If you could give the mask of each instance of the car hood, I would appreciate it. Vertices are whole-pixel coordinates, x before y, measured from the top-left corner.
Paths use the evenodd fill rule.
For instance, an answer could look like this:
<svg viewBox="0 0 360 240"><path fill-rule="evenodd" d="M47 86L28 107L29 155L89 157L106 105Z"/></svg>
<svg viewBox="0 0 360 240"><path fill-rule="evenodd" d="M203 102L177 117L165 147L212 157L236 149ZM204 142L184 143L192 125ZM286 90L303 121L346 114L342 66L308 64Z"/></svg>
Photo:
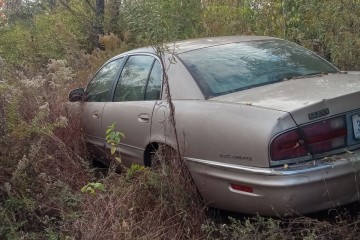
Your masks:
<svg viewBox="0 0 360 240"><path fill-rule="evenodd" d="M296 79L289 80L262 86L225 95L209 99L215 101L239 103L282 111L291 113L293 116L298 115L297 119L298 124L308 121L310 119L300 119L301 114L307 115L313 111L318 111L324 109L330 109L330 116L338 113L352 110L360 107L360 72L350 72L346 74L342 73L332 74L316 77Z"/></svg>

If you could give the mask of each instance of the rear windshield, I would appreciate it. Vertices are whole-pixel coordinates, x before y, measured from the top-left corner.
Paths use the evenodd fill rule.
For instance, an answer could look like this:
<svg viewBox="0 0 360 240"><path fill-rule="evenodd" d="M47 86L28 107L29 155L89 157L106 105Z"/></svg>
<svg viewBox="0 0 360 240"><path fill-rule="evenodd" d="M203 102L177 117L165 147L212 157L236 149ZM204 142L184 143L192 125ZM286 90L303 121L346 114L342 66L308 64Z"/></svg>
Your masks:
<svg viewBox="0 0 360 240"><path fill-rule="evenodd" d="M182 61L195 79L205 95L209 98L254 87L273 83L294 78L300 78L313 75L339 72L336 68L315 54L291 42L280 40L267 40L265 41L258 41L234 43L209 47L190 51L179 54L178 56Z"/></svg>

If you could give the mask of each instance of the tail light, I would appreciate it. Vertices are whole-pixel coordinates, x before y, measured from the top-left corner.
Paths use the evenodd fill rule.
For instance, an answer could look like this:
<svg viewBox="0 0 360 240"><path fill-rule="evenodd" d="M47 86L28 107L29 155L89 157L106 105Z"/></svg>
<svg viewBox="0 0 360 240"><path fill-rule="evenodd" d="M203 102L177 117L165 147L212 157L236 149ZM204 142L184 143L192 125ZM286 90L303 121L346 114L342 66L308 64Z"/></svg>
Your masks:
<svg viewBox="0 0 360 240"><path fill-rule="evenodd" d="M302 127L282 134L276 137L272 142L270 148L270 153L272 161L277 161L302 157L312 154L318 154L338 149L346 146L347 130L345 117L337 117L335 118L329 119Z"/></svg>

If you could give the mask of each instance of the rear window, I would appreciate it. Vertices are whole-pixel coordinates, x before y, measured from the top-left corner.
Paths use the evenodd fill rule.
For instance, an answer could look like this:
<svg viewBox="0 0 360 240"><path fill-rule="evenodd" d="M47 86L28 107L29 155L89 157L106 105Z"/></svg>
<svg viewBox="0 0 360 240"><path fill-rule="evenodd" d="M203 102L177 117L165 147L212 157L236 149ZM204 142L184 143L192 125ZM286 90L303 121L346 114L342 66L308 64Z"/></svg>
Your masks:
<svg viewBox="0 0 360 240"><path fill-rule="evenodd" d="M178 56L182 61L195 79L205 95L209 98L254 87L273 83L293 78L299 78L312 75L339 72L336 68L315 54L291 42L280 40L267 40L265 41L258 41L234 43L209 47L190 51L179 54Z"/></svg>

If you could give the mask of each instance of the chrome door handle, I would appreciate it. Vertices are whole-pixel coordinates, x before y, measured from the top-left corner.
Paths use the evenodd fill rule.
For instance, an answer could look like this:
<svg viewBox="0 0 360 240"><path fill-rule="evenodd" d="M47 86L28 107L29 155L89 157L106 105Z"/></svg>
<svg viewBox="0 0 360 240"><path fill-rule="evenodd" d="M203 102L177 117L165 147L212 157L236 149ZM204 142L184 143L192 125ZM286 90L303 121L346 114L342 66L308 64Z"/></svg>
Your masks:
<svg viewBox="0 0 360 240"><path fill-rule="evenodd" d="M145 123L149 122L150 118L149 114L141 113L143 114L139 114L138 117L138 121L142 123Z"/></svg>
<svg viewBox="0 0 360 240"><path fill-rule="evenodd" d="M97 119L101 116L100 115L99 113L95 113L91 116L95 119Z"/></svg>

